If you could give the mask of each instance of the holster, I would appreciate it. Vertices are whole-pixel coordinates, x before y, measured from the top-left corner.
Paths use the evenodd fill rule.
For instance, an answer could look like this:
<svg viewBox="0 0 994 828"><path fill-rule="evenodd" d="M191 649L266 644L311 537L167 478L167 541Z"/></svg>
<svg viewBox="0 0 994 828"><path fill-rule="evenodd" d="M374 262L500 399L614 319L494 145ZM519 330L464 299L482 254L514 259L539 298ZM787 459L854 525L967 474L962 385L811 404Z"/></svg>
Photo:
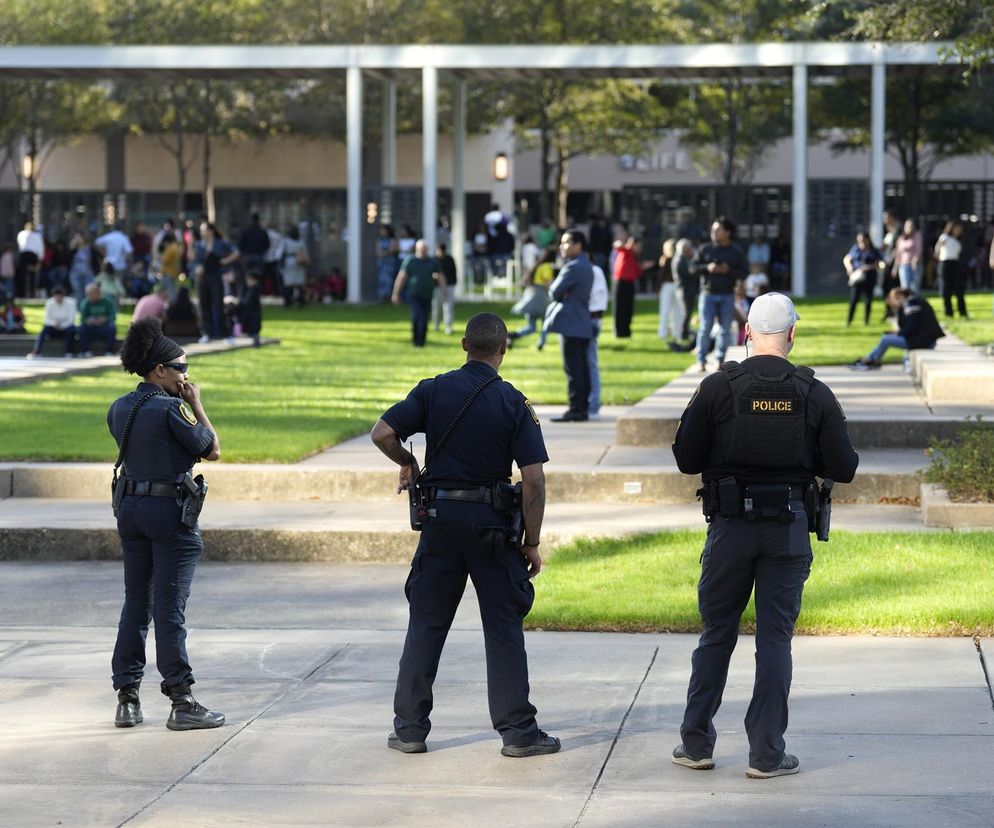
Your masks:
<svg viewBox="0 0 994 828"><path fill-rule="evenodd" d="M831 493L834 483L832 480L824 480L818 492L818 507L817 518L815 526L815 533L817 541L828 542L830 531L832 504Z"/></svg>
<svg viewBox="0 0 994 828"><path fill-rule="evenodd" d="M520 481L514 485L499 481L493 485L492 496L493 507L497 513L508 517L508 523L507 542L519 549L523 538L523 485Z"/></svg>
<svg viewBox="0 0 994 828"><path fill-rule="evenodd" d="M202 475L197 475L195 479L188 472L176 478L180 489L181 523L187 528L192 529L196 527L206 496L208 487Z"/></svg>
<svg viewBox="0 0 994 828"><path fill-rule="evenodd" d="M120 505L123 499L125 490L126 478L123 474L119 476L115 468L112 481L112 510L114 517L117 517Z"/></svg>

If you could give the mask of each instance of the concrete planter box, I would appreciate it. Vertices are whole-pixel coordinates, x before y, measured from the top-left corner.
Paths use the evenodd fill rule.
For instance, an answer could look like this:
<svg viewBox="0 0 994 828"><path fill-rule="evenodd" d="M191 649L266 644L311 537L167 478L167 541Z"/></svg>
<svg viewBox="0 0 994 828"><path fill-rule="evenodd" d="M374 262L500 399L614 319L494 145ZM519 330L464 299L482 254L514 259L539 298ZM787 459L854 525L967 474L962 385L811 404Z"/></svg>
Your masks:
<svg viewBox="0 0 994 828"><path fill-rule="evenodd" d="M957 528L994 528L994 503L986 503L954 502L949 499L948 494L942 487L928 484L921 484L921 507L923 522L926 526Z"/></svg>

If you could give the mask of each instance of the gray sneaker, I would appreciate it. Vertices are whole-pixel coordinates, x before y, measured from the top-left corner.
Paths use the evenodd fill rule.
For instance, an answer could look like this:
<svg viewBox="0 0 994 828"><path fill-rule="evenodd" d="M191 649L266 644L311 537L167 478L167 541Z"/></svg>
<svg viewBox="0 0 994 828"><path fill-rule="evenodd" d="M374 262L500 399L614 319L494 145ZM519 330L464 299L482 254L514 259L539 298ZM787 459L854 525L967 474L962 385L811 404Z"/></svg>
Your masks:
<svg viewBox="0 0 994 828"><path fill-rule="evenodd" d="M423 753L427 752L427 747L425 741L403 741L397 736L395 732L391 732L388 737L387 744L388 748L397 750L403 753Z"/></svg>
<svg viewBox="0 0 994 828"><path fill-rule="evenodd" d="M746 776L753 779L766 779L781 776L796 774L799 772L799 761L797 757L793 755L785 753L779 764L774 768L768 771L764 771L758 770L752 767L747 768Z"/></svg>
<svg viewBox="0 0 994 828"><path fill-rule="evenodd" d="M679 744L672 752L672 763L697 770L709 770L714 768L715 764L712 757L705 757L698 759L691 758L687 753L683 744Z"/></svg>

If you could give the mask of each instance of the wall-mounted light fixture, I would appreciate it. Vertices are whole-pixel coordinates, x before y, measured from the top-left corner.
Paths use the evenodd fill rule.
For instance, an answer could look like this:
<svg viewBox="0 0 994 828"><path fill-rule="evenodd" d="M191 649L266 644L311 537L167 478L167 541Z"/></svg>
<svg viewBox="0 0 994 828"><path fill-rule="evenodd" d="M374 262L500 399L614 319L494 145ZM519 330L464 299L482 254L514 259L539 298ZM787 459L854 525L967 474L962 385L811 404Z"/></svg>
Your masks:
<svg viewBox="0 0 994 828"><path fill-rule="evenodd" d="M510 170L510 163L507 154L503 152L498 152L494 159L494 178L498 181L504 181L508 179Z"/></svg>

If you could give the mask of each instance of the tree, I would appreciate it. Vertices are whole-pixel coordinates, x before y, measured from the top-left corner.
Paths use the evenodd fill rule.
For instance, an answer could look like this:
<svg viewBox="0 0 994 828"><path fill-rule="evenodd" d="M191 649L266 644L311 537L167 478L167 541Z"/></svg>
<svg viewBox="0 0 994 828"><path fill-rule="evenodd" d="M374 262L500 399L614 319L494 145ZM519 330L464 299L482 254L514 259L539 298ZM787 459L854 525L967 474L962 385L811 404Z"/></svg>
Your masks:
<svg viewBox="0 0 994 828"><path fill-rule="evenodd" d="M113 107L108 103L105 86L84 82L29 80L0 83L0 150L3 154L0 170L11 165L19 191L27 195L28 213L33 213L38 183L53 150L60 145L107 126L114 118ZM102 14L105 6L101 0L82 0L68 16L63 2L53 0L7 0L0 7L0 45L88 43L101 42L105 37Z"/></svg>
<svg viewBox="0 0 994 828"><path fill-rule="evenodd" d="M653 93L666 110L672 113L673 123L680 131L682 144L688 147L698 169L722 182L725 210L737 212L735 197L743 185L749 183L760 165L779 140L790 134L790 88L783 82L763 83L742 77L738 72L729 72L690 87L657 84ZM800 38L809 31L808 4L800 0L740 0L731 7L721 0L697 0L680 4L681 28L691 41L741 43Z"/></svg>
<svg viewBox="0 0 994 828"><path fill-rule="evenodd" d="M554 216L559 224L565 224L570 160L580 154L638 154L657 138L664 124L661 110L642 84L629 81L580 80L559 77L488 85L485 91L494 122L513 117L516 133L522 146L537 146L541 151L540 214ZM452 2L450 13L458 25L453 27L459 42L492 44L509 42L534 44L559 43L587 44L673 41L676 37L675 0L603 0L595 5L581 0L557 0L549 5L522 0L497 0L484 4L469 0Z"/></svg>
<svg viewBox="0 0 994 828"><path fill-rule="evenodd" d="M232 140L265 136L283 130L285 102L281 84L259 81L238 82L179 79L164 82L119 84L115 91L133 133L152 135L174 160L177 178L177 213L183 212L189 172L198 159L202 167L203 204L210 221L214 218L214 191L212 175L212 143L216 138ZM170 4L157 0L119 0L107 22L110 35L116 43L160 43L191 44L264 42L273 36L271 7L260 0L174 0Z"/></svg>
<svg viewBox="0 0 994 828"><path fill-rule="evenodd" d="M945 71L926 68L905 70L900 76L888 78L886 93L886 150L900 162L904 183L904 212L911 217L922 214L921 190L940 162L954 157L974 154L991 148L994 131L994 93L988 80L949 66ZM846 1L828 4L836 29L835 36L847 39L910 41L956 41L978 59L977 43L990 36L991 6L984 0L927 0L910 4L888 1L871 3ZM867 122L870 105L867 80L846 80L818 91L814 108L816 132L830 136L835 150L867 149L871 138Z"/></svg>

